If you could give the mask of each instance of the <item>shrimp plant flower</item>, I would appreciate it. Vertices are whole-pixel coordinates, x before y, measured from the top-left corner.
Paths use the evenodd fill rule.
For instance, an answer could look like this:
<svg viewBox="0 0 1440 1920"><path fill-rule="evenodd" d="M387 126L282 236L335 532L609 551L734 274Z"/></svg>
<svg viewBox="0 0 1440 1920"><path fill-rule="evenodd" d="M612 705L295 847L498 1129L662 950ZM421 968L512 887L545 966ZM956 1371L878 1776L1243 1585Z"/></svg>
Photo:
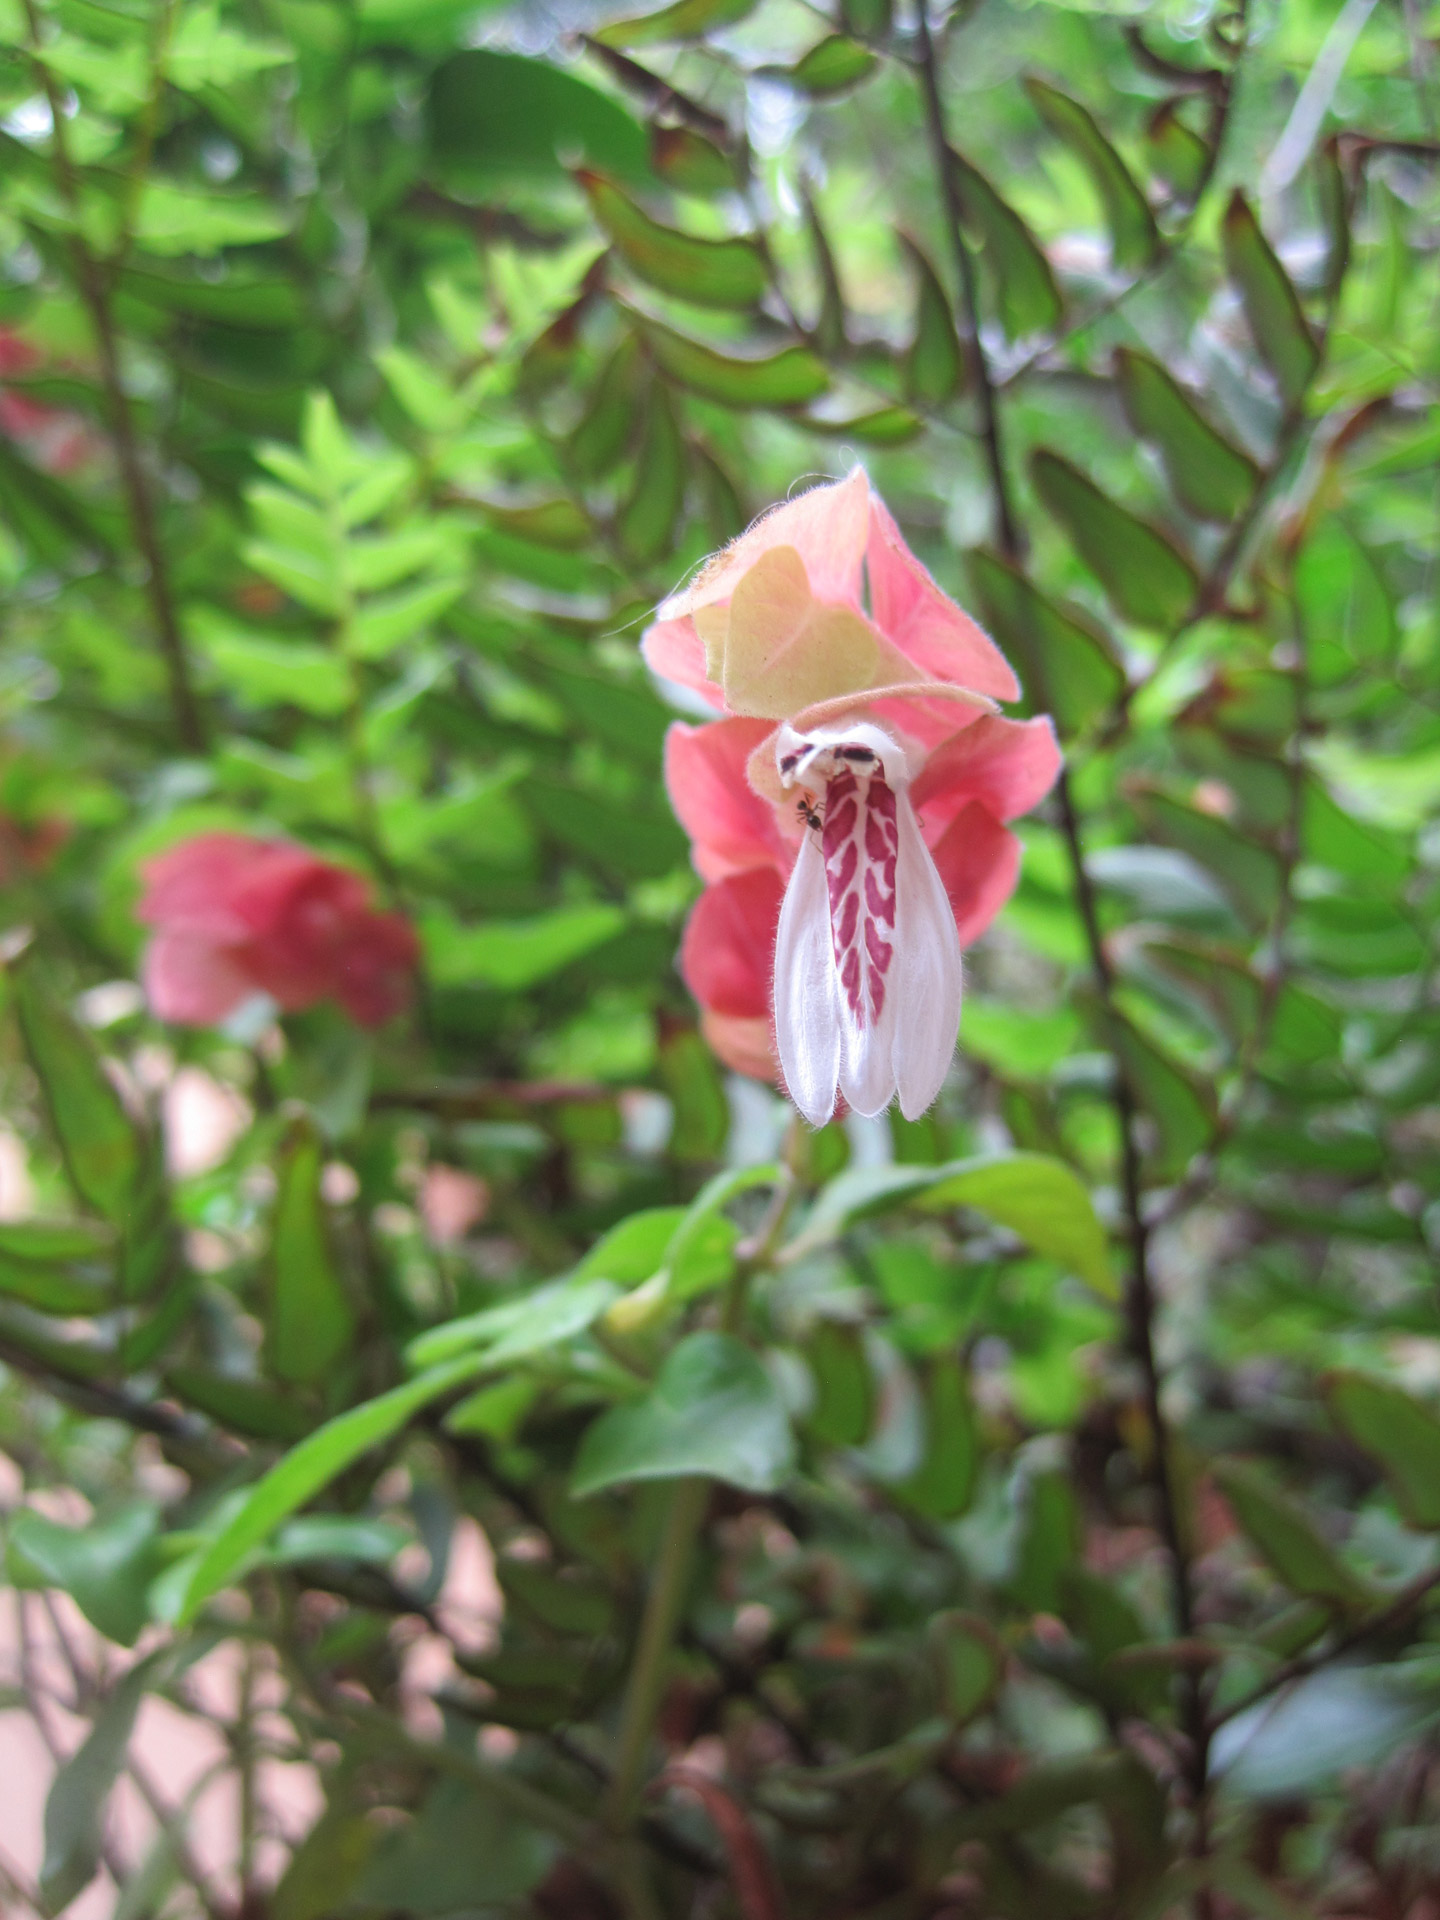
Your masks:
<svg viewBox="0 0 1440 1920"><path fill-rule="evenodd" d="M666 785L705 887L684 929L680 969L702 1009L702 1030L719 1057L742 1074L781 1080L801 1114L817 1127L831 1118L840 1097L859 1115L878 1115L897 1097L904 1116L915 1119L935 1100L954 1053L962 1005L962 950L991 922L1018 882L1021 845L1004 824L1039 803L1060 771L1060 750L1049 718L1010 720L998 708L1022 692L1000 649L914 557L862 468L775 508L702 568L691 585L663 604L641 644L654 672L702 696L718 713L711 723L671 725L666 742Z"/></svg>

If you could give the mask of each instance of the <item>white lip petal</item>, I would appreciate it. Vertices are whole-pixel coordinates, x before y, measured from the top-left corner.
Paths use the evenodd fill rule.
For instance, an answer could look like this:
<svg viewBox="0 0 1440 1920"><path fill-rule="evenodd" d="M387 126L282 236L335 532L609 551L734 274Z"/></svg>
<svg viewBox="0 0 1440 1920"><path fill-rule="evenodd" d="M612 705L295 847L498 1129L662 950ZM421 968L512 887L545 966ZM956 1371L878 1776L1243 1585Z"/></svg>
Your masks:
<svg viewBox="0 0 1440 1920"><path fill-rule="evenodd" d="M903 1116L915 1121L936 1099L954 1053L962 1003L962 956L953 910L916 821L906 793L898 794L899 854L897 872L897 922L889 1001L893 1012L893 1070Z"/></svg>
<svg viewBox="0 0 1440 1920"><path fill-rule="evenodd" d="M785 894L778 927L775 962L774 1003L777 1045L787 1089L796 1107L813 1126L823 1126L831 1117L835 1104L841 1049L841 1006L832 953L828 899L824 861L815 834L807 830Z"/></svg>
<svg viewBox="0 0 1440 1920"><path fill-rule="evenodd" d="M782 908L776 951L774 1016L781 1063L792 1099L811 1124L822 1125L833 1111L837 1087L857 1115L876 1117L898 1096L906 1119L916 1119L935 1100L953 1055L961 1007L962 961L954 914L909 802L906 755L884 731L866 722L802 733L788 725L778 731L775 765L783 787L803 789L798 808L808 824ZM803 794L823 793L820 811Z"/></svg>

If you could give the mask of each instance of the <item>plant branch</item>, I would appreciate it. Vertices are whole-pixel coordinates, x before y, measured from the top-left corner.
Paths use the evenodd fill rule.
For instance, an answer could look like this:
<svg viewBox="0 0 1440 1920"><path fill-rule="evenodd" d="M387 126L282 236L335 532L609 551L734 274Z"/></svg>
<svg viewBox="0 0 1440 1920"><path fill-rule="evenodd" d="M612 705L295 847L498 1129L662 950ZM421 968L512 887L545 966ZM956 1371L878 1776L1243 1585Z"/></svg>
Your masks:
<svg viewBox="0 0 1440 1920"><path fill-rule="evenodd" d="M1318 1671L1376 1636L1400 1624L1440 1586L1440 1568L1433 1568L1409 1582L1386 1605L1342 1633L1321 1652L1294 1657L1236 1701L1211 1715L1206 1728L1210 1734L1287 1686Z"/></svg>
<svg viewBox="0 0 1440 1920"><path fill-rule="evenodd" d="M623 1703L614 1770L604 1809L605 1824L613 1831L622 1831L632 1820L644 1773L647 1752L664 1685L666 1669L684 1607L695 1546L709 1498L709 1481L696 1475L675 1482Z"/></svg>
<svg viewBox="0 0 1440 1920"><path fill-rule="evenodd" d="M44 57L34 0L24 0L33 64L50 109L56 174L73 223L70 245L77 284L94 332L111 433L133 536L145 569L145 589L167 678L174 731L185 753L200 755L206 751L207 738L160 538L154 502L141 455L135 416L122 378L118 338L102 269L83 237L78 176L69 150L64 101Z"/></svg>
<svg viewBox="0 0 1440 1920"><path fill-rule="evenodd" d="M961 203L949 144L935 48L923 0L918 0L916 11L918 71L930 145L946 215L947 230L955 260L961 293L960 316L963 340L978 398L982 437L991 484L996 520L997 545L1007 558L1018 559L1024 548L1012 505L1003 452L1000 417L994 385L980 336L977 277L974 260L964 233Z"/></svg>

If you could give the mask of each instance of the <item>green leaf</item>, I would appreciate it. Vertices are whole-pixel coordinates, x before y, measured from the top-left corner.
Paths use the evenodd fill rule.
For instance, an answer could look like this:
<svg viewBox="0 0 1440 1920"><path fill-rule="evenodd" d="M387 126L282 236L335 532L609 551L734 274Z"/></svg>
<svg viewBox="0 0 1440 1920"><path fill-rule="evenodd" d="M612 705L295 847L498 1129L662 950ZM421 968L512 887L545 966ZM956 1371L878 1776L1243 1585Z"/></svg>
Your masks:
<svg viewBox="0 0 1440 1920"><path fill-rule="evenodd" d="M464 929L436 916L423 922L424 942L433 977L437 985L486 986L505 991L519 991L551 976L618 934L627 922L622 908L599 902L593 905L562 908L527 921L491 922Z"/></svg>
<svg viewBox="0 0 1440 1920"><path fill-rule="evenodd" d="M974 549L966 558L983 617L1007 650L1018 655L1032 708L1051 713L1063 738L1072 738L1111 709L1126 685L1126 676L1103 634L1074 609L1063 609L1040 593L1012 563L985 549Z"/></svg>
<svg viewBox="0 0 1440 1920"><path fill-rule="evenodd" d="M633 333L625 336L604 366L585 413L571 437L570 450L577 472L586 479L596 479L608 473L621 459L632 438L636 425L642 388L642 364L640 339Z"/></svg>
<svg viewBox="0 0 1440 1920"><path fill-rule="evenodd" d="M133 230L138 244L152 253L167 256L191 254L209 258L229 247L258 244L278 238L288 230L291 216L280 204L255 197L227 197L213 189L192 189L151 174L143 184Z"/></svg>
<svg viewBox="0 0 1440 1920"><path fill-rule="evenodd" d="M662 381L652 381L645 408L645 422L634 487L618 515L617 532L622 549L637 566L650 565L671 549L684 501L686 478L685 450L671 399Z"/></svg>
<svg viewBox="0 0 1440 1920"><path fill-rule="evenodd" d="M815 1399L806 1417L806 1425L822 1444L834 1447L860 1447L869 1436L874 1418L876 1397L875 1384L861 1328L833 1320L821 1320L806 1346L805 1353L815 1384Z"/></svg>
<svg viewBox="0 0 1440 1920"><path fill-rule="evenodd" d="M1319 352L1293 285L1265 237L1243 192L1236 188L1227 207L1221 230L1226 269L1238 291L1258 350L1275 377L1287 405L1298 405L1319 363Z"/></svg>
<svg viewBox="0 0 1440 1920"><path fill-rule="evenodd" d="M937 1170L917 1203L930 1211L963 1205L973 1207L1012 1231L1036 1251L1064 1265L1105 1298L1117 1298L1118 1290L1111 1267L1106 1237L1083 1183L1064 1162L1030 1152L953 1163Z"/></svg>
<svg viewBox="0 0 1440 1920"><path fill-rule="evenodd" d="M805 417L803 424L808 432L842 440L858 439L863 442L882 447L904 446L925 431L925 421L904 406L880 407L862 414L842 419L811 415Z"/></svg>
<svg viewBox="0 0 1440 1920"><path fill-rule="evenodd" d="M925 1446L919 1468L895 1490L924 1516L936 1520L955 1519L968 1510L977 1488L981 1456L978 1431L966 1370L951 1356L940 1356L929 1364L924 1381Z"/></svg>
<svg viewBox="0 0 1440 1920"><path fill-rule="evenodd" d="M344 711L354 698L345 661L327 647L297 639L283 639L256 633L209 607L190 608L185 621L192 642L208 661L220 686L246 707L261 708L290 704L312 714L331 717Z"/></svg>
<svg viewBox="0 0 1440 1920"><path fill-rule="evenodd" d="M1190 563L1164 534L1109 499L1080 470L1056 453L1042 448L1031 455L1031 476L1041 499L1065 528L1085 565L1099 580L1122 618L1162 631L1171 631L1186 618L1198 590L1198 578Z"/></svg>
<svg viewBox="0 0 1440 1920"><path fill-rule="evenodd" d="M965 364L947 295L927 257L915 243L907 238L903 242L915 266L917 281L917 305L913 337L905 359L906 390L909 397L922 405L938 406L959 392L964 382Z"/></svg>
<svg viewBox="0 0 1440 1920"><path fill-rule="evenodd" d="M1332 1416L1351 1440L1379 1462L1408 1524L1428 1530L1440 1529L1440 1415L1393 1383L1352 1372L1333 1373L1325 1382L1326 1399Z"/></svg>
<svg viewBox="0 0 1440 1920"><path fill-rule="evenodd" d="M1423 1686L1401 1666L1366 1665L1324 1669L1306 1676L1277 1696L1263 1700L1221 1727L1214 1743L1214 1772L1228 1795L1261 1803L1294 1804L1324 1790L1340 1790L1363 1771L1372 1778L1434 1723L1440 1710L1433 1683ZM1269 1880L1240 1881L1237 1862L1232 1864L1235 1881L1216 1879L1242 1906L1274 1920L1307 1920L1312 1908L1279 1901Z"/></svg>
<svg viewBox="0 0 1440 1920"><path fill-rule="evenodd" d="M758 0L675 0L672 4L654 13L609 23L597 29L593 37L604 45L617 48L632 48L700 38L707 32L738 24L754 10Z"/></svg>
<svg viewBox="0 0 1440 1920"><path fill-rule="evenodd" d="M1004 1677L1005 1648L987 1622L974 1614L951 1610L933 1615L927 1627L927 1637L938 1668L942 1696L946 1714L960 1725L971 1720L991 1703Z"/></svg>
<svg viewBox="0 0 1440 1920"><path fill-rule="evenodd" d="M380 1840L352 1897L361 1910L410 1913L421 1919L460 1912L493 1912L521 1901L545 1877L557 1850L555 1840L516 1818L514 1811L473 1781L450 1778L433 1785L416 1819Z"/></svg>
<svg viewBox="0 0 1440 1920"><path fill-rule="evenodd" d="M252 75L293 61L293 51L281 41L256 39L221 21L218 5L201 3L188 6L180 15L165 53L165 75L174 86L186 91L200 91L211 86L234 87Z"/></svg>
<svg viewBox="0 0 1440 1920"><path fill-rule="evenodd" d="M1298 1595L1349 1610L1364 1606L1374 1597L1359 1576L1341 1560L1303 1509L1253 1465L1235 1460L1221 1460L1213 1468L1214 1476L1248 1539L1284 1585Z"/></svg>
<svg viewBox="0 0 1440 1920"><path fill-rule="evenodd" d="M273 1920L325 1920L347 1901L381 1836L377 1827L343 1804L328 1806L294 1850L268 1902Z"/></svg>
<svg viewBox="0 0 1440 1920"><path fill-rule="evenodd" d="M0 1295L46 1312L61 1315L87 1315L101 1312L117 1304L113 1279L106 1271L87 1270L62 1259L28 1258L7 1249L4 1230L0 1228ZM108 1242L101 1242L95 1251L106 1259L106 1268L113 1268L114 1249Z"/></svg>
<svg viewBox="0 0 1440 1920"><path fill-rule="evenodd" d="M120 1678L94 1717L89 1733L75 1753L57 1769L46 1800L44 1822L44 1856L40 1874L40 1888L47 1910L58 1913L92 1880L99 1869L103 1841L106 1804L124 1761L144 1694L153 1681L158 1663L168 1656L162 1653L136 1664Z"/></svg>
<svg viewBox="0 0 1440 1920"><path fill-rule="evenodd" d="M677 191L704 196L733 192L737 187L737 169L730 157L711 141L689 127L652 124L650 131L650 158L655 172Z"/></svg>
<svg viewBox="0 0 1440 1920"><path fill-rule="evenodd" d="M1216 1117L1212 1087L1185 1069L1127 1020L1120 1019L1102 1026L1097 1015L1097 1032L1106 1031L1118 1047L1127 1073L1142 1110L1153 1124L1158 1137L1146 1156L1152 1175L1160 1179L1178 1178L1187 1170L1195 1155L1209 1148L1215 1139Z"/></svg>
<svg viewBox="0 0 1440 1920"><path fill-rule="evenodd" d="M792 86L813 97L826 98L845 92L869 76L879 64L878 55L844 34L832 34L817 42L790 68L763 68L765 75L785 80Z"/></svg>
<svg viewBox="0 0 1440 1920"><path fill-rule="evenodd" d="M1178 100L1167 100L1158 107L1146 128L1146 150L1152 171L1180 202L1193 202L1208 173L1211 153L1205 142L1180 117Z"/></svg>
<svg viewBox="0 0 1440 1920"><path fill-rule="evenodd" d="M609 1409L585 1431L572 1477L572 1492L579 1498L614 1485L640 1480L707 1476L755 1492L773 1492L786 1480L793 1464L793 1440L785 1410L775 1386L752 1351L727 1334L704 1331L689 1335L669 1354L650 1392L640 1400Z"/></svg>
<svg viewBox="0 0 1440 1920"><path fill-rule="evenodd" d="M641 322L646 343L667 377L703 397L733 408L801 406L828 390L830 379L824 364L806 348L794 344L773 355L750 359L732 358L647 320Z"/></svg>
<svg viewBox="0 0 1440 1920"><path fill-rule="evenodd" d="M1063 315L1063 303L1048 260L1026 224L980 171L953 150L949 159L967 228L982 242L982 262L993 278L1001 320L1011 340L1055 329Z"/></svg>
<svg viewBox="0 0 1440 1920"><path fill-rule="evenodd" d="M291 1442L302 1438L315 1424L312 1415L294 1396L258 1380L224 1373L208 1368L181 1364L165 1367L166 1386L182 1401L230 1431L253 1438Z"/></svg>
<svg viewBox="0 0 1440 1920"><path fill-rule="evenodd" d="M1112 257L1116 266L1138 272L1151 264L1160 252L1161 241L1151 210L1133 176L1089 111L1073 99L1032 75L1023 82L1031 101L1051 131L1069 147L1089 173L1102 203L1111 237Z"/></svg>
<svg viewBox="0 0 1440 1920"><path fill-rule="evenodd" d="M362 660L382 659L403 642L424 631L460 598L469 582L460 574L429 579L367 601L348 621L345 634L346 649Z"/></svg>
<svg viewBox="0 0 1440 1920"><path fill-rule="evenodd" d="M766 291L769 276L762 253L753 241L737 238L718 240L703 239L660 225L601 174L581 168L575 176L589 198L593 212L629 268L664 293L701 305L742 309L753 307Z"/></svg>
<svg viewBox="0 0 1440 1920"><path fill-rule="evenodd" d="M320 1139L310 1126L297 1126L279 1157L277 1193L266 1265L269 1310L266 1318L267 1356L271 1371L285 1384L311 1387L327 1378L354 1343L355 1318L337 1267L326 1205L321 1194L324 1153Z"/></svg>
<svg viewBox="0 0 1440 1920"><path fill-rule="evenodd" d="M572 1339L589 1328L615 1299L619 1289L612 1279L570 1275L511 1300L443 1324L419 1336L407 1349L406 1360L413 1367L430 1368L472 1351L488 1370L526 1358Z"/></svg>
<svg viewBox="0 0 1440 1920"><path fill-rule="evenodd" d="M1281 873L1276 854L1241 833L1230 822L1187 806L1160 792L1136 790L1136 809L1152 835L1184 851L1211 873L1245 919L1255 925L1263 925L1273 912L1279 896Z"/></svg>
<svg viewBox="0 0 1440 1920"><path fill-rule="evenodd" d="M109 1639L131 1647L149 1619L145 1593L157 1569L158 1508L142 1501L128 1504L102 1520L96 1520L79 1529L63 1526L33 1511L19 1511L10 1528L7 1543L7 1569L16 1585L57 1588L69 1594L86 1618Z"/></svg>
<svg viewBox="0 0 1440 1920"><path fill-rule="evenodd" d="M1084 1532L1075 1492L1069 1476L1053 1469L1035 1473L1025 1490L1025 1502L1012 1585L1016 1598L1033 1612L1062 1613L1065 1577L1079 1559Z"/></svg>
<svg viewBox="0 0 1440 1920"><path fill-rule="evenodd" d="M221 1589L239 1565L285 1520L361 1456L399 1432L421 1409L474 1376L481 1364L468 1353L345 1412L315 1430L248 1490L241 1504L198 1559L179 1598L177 1621L182 1626L192 1622L204 1602Z"/></svg>
<svg viewBox="0 0 1440 1920"><path fill-rule="evenodd" d="M468 48L445 59L431 77L425 115L431 150L443 173L461 183L532 179L558 181L577 159L623 179L643 180L649 173L648 141L644 130L620 104L573 73L544 60L485 48Z"/></svg>
<svg viewBox="0 0 1440 1920"><path fill-rule="evenodd" d="M72 1019L43 979L33 950L11 965L9 975L22 1038L37 1079L70 1182L82 1203L109 1221L119 1230L122 1291L124 1298L140 1298L160 1280L167 1267L170 1249L165 1187L157 1144L129 1115L103 1067L92 1036Z"/></svg>
<svg viewBox="0 0 1440 1920"><path fill-rule="evenodd" d="M1169 372L1148 356L1126 348L1115 350L1116 379L1126 414L1136 432L1154 445L1161 456L1171 488L1185 509L1198 517L1224 523L1239 513L1251 496L1259 478L1256 465L1213 428Z"/></svg>

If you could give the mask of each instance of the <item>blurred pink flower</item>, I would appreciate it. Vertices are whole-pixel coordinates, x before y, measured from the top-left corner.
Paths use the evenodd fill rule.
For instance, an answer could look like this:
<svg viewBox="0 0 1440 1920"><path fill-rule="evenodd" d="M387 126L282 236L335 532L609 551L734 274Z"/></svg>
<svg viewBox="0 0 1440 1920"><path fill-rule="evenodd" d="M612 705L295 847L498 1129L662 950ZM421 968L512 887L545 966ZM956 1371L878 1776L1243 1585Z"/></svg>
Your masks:
<svg viewBox="0 0 1440 1920"><path fill-rule="evenodd" d="M813 1124L829 1118L839 1093L858 1113L879 1113L895 1095L911 1118L933 1101L953 1051L961 994L960 951L992 921L1019 879L1020 844L1003 824L1037 804L1059 772L1060 752L1048 718L1017 722L998 716L993 696L1015 697L1020 690L1000 651L914 559L862 471L778 508L704 568L693 587L665 604L643 643L652 668L701 692L731 716L697 727L676 722L667 738L666 783L706 888L686 927L680 960L712 1047L736 1071L781 1080Z"/></svg>
<svg viewBox="0 0 1440 1920"><path fill-rule="evenodd" d="M267 993L286 1012L335 998L360 1025L377 1026L404 1005L418 954L417 938L402 916L375 911L364 879L289 842L216 831L182 842L142 866L145 889L136 916L156 930L144 959L144 982L151 1009L162 1019L185 1025L211 1025L223 1020L255 993Z"/></svg>
<svg viewBox="0 0 1440 1920"><path fill-rule="evenodd" d="M44 363L38 350L8 328L0 328L0 434L21 446L39 467L56 474L69 472L80 465L95 451L98 443L84 419L70 409L56 408L10 386L10 380L35 373Z"/></svg>
<svg viewBox="0 0 1440 1920"><path fill-rule="evenodd" d="M434 1245L448 1247L460 1244L473 1227L483 1220L489 1208L490 1191L486 1182L475 1174L443 1163L432 1163L426 1167L421 1183L418 1204L426 1235Z"/></svg>

